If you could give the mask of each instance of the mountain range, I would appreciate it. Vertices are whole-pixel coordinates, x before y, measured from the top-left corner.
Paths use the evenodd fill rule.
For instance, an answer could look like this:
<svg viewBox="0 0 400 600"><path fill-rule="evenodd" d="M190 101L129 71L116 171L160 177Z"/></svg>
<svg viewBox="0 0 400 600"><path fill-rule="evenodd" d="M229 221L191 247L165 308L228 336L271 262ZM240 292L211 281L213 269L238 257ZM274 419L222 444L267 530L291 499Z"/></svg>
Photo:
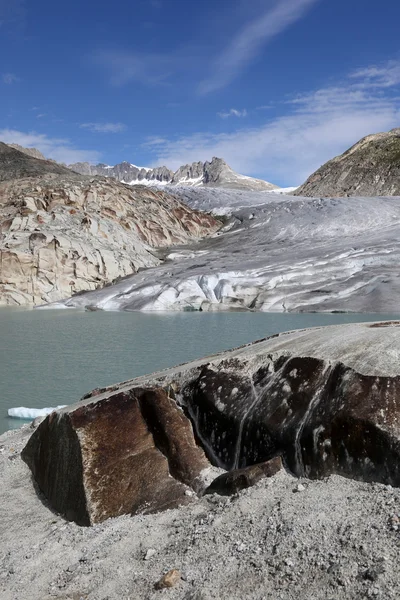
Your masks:
<svg viewBox="0 0 400 600"><path fill-rule="evenodd" d="M101 175L114 178L121 182L129 184L185 186L202 187L200 186L261 191L271 191L279 187L266 181L245 176L236 172L221 158L213 157L210 162L196 162L182 166L175 172L164 166L152 168L140 167L128 162L123 162L113 166L104 164L92 165L87 162L75 163L67 166L72 170L85 175Z"/></svg>

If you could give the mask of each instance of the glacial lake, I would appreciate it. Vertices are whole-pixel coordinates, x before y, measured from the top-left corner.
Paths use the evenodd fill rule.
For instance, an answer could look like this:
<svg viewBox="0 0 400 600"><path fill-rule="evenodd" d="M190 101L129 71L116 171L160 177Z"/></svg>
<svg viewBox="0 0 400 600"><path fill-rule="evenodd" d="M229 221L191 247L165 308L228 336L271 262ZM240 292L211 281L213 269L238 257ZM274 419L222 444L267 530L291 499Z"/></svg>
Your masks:
<svg viewBox="0 0 400 600"><path fill-rule="evenodd" d="M75 310L32 310L0 308L0 433L22 425L26 421L7 417L7 409L18 407L40 408L73 403L93 388L112 384L241 345L279 332L313 326L377 320L399 319L399 315L387 314L339 314L247 313L241 312L219 313L192 312L170 313L87 312Z"/></svg>

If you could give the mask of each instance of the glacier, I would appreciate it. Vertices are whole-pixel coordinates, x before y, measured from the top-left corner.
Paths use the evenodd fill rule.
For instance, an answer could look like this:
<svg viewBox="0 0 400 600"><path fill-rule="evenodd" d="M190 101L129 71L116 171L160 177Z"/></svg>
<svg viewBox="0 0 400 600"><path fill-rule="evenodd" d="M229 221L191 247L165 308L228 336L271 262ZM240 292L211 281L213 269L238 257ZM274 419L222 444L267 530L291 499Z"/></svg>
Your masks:
<svg viewBox="0 0 400 600"><path fill-rule="evenodd" d="M317 312L400 312L400 197L309 198L269 193L197 188L179 188L173 192L190 206L224 216L224 227L212 237L194 244L177 247L163 254L164 264L140 272L106 288L78 295L51 306L88 307L109 310L169 311L174 310L239 310Z"/></svg>

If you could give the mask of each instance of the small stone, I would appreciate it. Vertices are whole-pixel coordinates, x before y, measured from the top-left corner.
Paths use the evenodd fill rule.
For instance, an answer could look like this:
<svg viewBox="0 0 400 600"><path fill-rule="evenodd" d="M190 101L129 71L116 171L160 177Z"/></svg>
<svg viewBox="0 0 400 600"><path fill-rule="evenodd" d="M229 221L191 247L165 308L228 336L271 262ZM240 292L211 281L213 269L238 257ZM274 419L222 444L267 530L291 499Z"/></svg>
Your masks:
<svg viewBox="0 0 400 600"><path fill-rule="evenodd" d="M176 569L172 569L162 576L160 580L155 584L155 589L159 589L170 588L176 586L179 582L181 578L181 573Z"/></svg>
<svg viewBox="0 0 400 600"><path fill-rule="evenodd" d="M157 551L155 549L151 548L149 549L148 549L144 557L144 560L150 560L155 554L156 556Z"/></svg>
<svg viewBox="0 0 400 600"><path fill-rule="evenodd" d="M285 561L284 561L286 566L291 567L295 566L294 565L293 561L289 559L285 559Z"/></svg>
<svg viewBox="0 0 400 600"><path fill-rule="evenodd" d="M378 580L379 576L385 572L385 570L382 564L378 564L373 567L368 568L365 572L363 576L365 580L368 580L374 582Z"/></svg>
<svg viewBox="0 0 400 600"><path fill-rule="evenodd" d="M300 492L305 491L306 488L305 487L303 484L299 483L294 490L294 492Z"/></svg>

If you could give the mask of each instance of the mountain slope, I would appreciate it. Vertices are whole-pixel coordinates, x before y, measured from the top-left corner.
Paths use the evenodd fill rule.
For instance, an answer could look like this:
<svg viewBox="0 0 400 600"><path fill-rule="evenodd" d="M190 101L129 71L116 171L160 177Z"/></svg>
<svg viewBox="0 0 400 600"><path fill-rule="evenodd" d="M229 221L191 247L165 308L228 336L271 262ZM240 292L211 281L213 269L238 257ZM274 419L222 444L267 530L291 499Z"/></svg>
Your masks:
<svg viewBox="0 0 400 600"><path fill-rule="evenodd" d="M154 249L189 242L213 233L222 225L210 216L191 209L166 192L139 187L134 188L106 178L81 176L60 165L28 156L4 144L0 144L0 304L18 305L37 304L59 300L79 291L96 289L135 272L140 268L159 265L161 261Z"/></svg>
<svg viewBox="0 0 400 600"><path fill-rule="evenodd" d="M17 150L23 153L38 159L45 160L46 160L45 156L37 149L32 147L27 148L23 147L18 144L12 143L14 144L8 144L8 146Z"/></svg>
<svg viewBox="0 0 400 600"><path fill-rule="evenodd" d="M51 161L36 158L15 148L0 142L0 182L27 177L35 177L47 175L65 175L71 178L75 176L68 168Z"/></svg>
<svg viewBox="0 0 400 600"><path fill-rule="evenodd" d="M71 170L84 174L96 174L111 177L128 184L186 186L205 187L220 187L224 188L260 191L270 191L279 187L265 181L241 175L232 170L223 159L214 157L210 162L197 162L181 166L175 173L166 167L157 167L153 169L138 167L127 162L123 162L112 167L107 165L101 164L94 166L87 163L76 163L68 166Z"/></svg>
<svg viewBox="0 0 400 600"><path fill-rule="evenodd" d="M311 175L305 183L296 190L295 195L312 197L319 196L325 197L356 196L393 196L400 195L400 127L385 133L381 133L370 135L362 139L343 154L332 159Z"/></svg>

